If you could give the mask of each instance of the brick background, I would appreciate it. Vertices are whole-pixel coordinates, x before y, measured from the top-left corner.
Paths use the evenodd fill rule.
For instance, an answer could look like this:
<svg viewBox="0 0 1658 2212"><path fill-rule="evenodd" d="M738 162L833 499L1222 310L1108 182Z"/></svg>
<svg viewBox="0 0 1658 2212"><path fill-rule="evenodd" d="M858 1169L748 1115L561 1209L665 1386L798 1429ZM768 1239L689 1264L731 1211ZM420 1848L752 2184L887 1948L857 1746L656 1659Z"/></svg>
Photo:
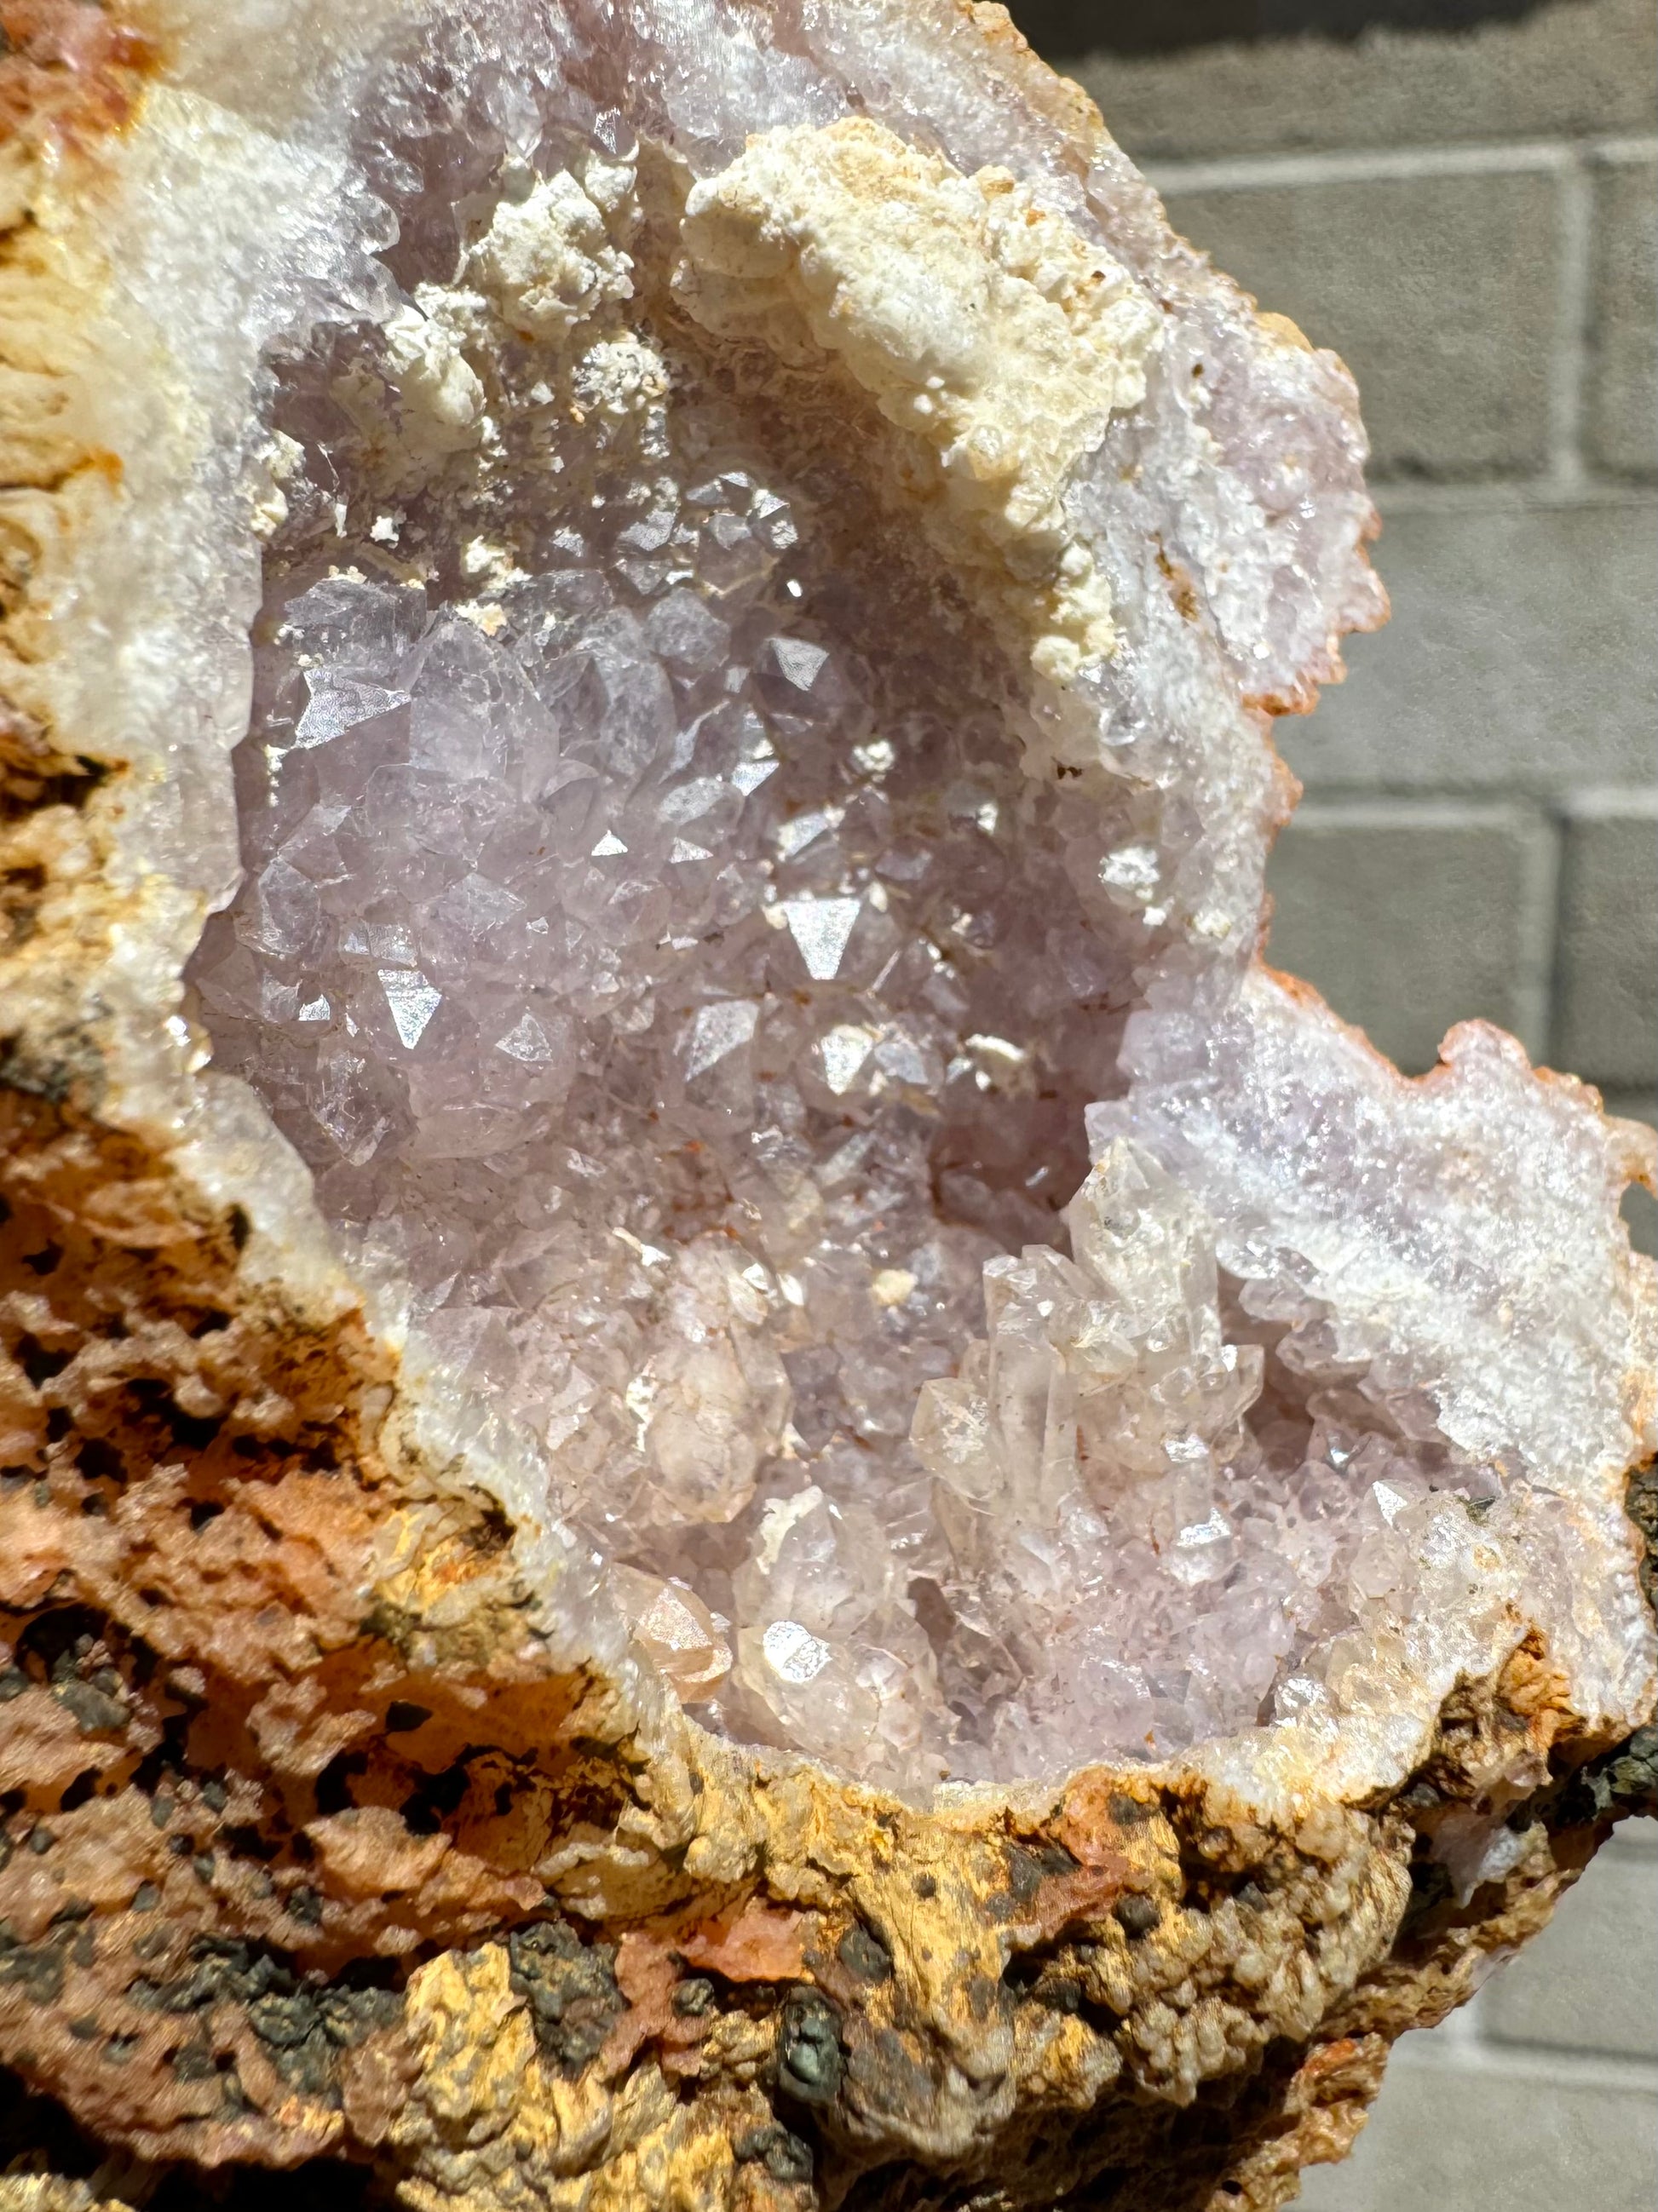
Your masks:
<svg viewBox="0 0 1658 2212"><path fill-rule="evenodd" d="M1426 1067L1451 1020L1481 1013L1516 1031L1534 1053L1600 1084L1618 1111L1658 1119L1658 308L1655 307L1658 35L1651 0L1561 0L1459 37L1383 31L1344 46L1309 39L1127 60L1100 54L1066 63L1163 192L1175 223L1259 297L1350 361L1363 393L1383 533L1375 554L1395 611L1386 631L1350 642L1348 682L1277 735L1308 796L1273 857L1273 959L1308 977L1408 1069ZM1320 2212L1649 2212L1658 2198L1658 1827L1642 1822L1603 1853L1542 1938L1441 2029L1405 2038L1353 2160L1309 2175L1303 2201ZM1651 1249L1655 1208L1637 1194L1628 1209L1638 1237Z"/></svg>

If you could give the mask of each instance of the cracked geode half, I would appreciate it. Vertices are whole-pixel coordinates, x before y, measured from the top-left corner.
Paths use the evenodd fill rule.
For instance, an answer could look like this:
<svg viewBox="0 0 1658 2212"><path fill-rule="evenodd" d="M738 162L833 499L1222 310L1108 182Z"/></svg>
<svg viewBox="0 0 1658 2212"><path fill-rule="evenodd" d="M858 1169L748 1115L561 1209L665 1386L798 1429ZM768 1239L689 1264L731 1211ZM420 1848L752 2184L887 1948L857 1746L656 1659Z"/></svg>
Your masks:
<svg viewBox="0 0 1658 2212"><path fill-rule="evenodd" d="M1654 1285L1618 1213L1649 1140L1477 1024L1412 1082L1259 957L1265 854L1295 796L1268 732L1338 672L1338 638L1381 618L1351 381L1184 247L1092 112L987 9L938 1L17 4L0 55L4 618L4 1490L0 1495L0 2056L83 2131L152 2166L335 2159L424 2206L1273 2204L1351 2140L1392 2037L1465 1997L1651 1784L1654 1637L1624 1485L1651 1449Z"/></svg>

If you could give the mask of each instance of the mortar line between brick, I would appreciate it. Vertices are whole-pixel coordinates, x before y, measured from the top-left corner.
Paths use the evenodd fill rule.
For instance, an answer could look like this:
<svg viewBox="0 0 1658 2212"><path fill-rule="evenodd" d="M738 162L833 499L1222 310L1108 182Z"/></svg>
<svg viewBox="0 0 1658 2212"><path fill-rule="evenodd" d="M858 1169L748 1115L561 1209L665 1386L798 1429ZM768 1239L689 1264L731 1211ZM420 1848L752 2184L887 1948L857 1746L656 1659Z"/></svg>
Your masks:
<svg viewBox="0 0 1658 2212"><path fill-rule="evenodd" d="M1529 2081L1551 2087L1576 2087L1658 2096L1658 2063L1638 2057L1584 2052L1564 2046L1495 2043L1475 2038L1453 2042L1442 2039L1443 2028L1434 2030L1432 2047L1417 2050L1402 2043L1396 2050L1389 2064L1397 2070Z"/></svg>
<svg viewBox="0 0 1658 2212"><path fill-rule="evenodd" d="M1627 781L1574 785L1557 795L1553 801L1566 820L1572 823L1611 820L1658 821L1658 786Z"/></svg>
<svg viewBox="0 0 1658 2212"><path fill-rule="evenodd" d="M1545 141L1445 147L1392 148L1273 155L1146 164L1144 173L1160 191L1251 188L1258 186L1353 182L1482 174L1558 173L1578 160L1578 148L1563 141Z"/></svg>
<svg viewBox="0 0 1658 2212"><path fill-rule="evenodd" d="M1649 136L1624 136L1609 137L1586 142L1582 149L1590 159L1609 163L1644 162L1658 158L1658 139Z"/></svg>
<svg viewBox="0 0 1658 2212"><path fill-rule="evenodd" d="M1405 479L1381 480L1369 488L1382 518L1405 514L1447 514L1540 513L1593 507L1610 510L1651 509L1655 503L1652 485L1588 477L1571 485L1560 484L1551 475L1445 483L1413 483Z"/></svg>
<svg viewBox="0 0 1658 2212"><path fill-rule="evenodd" d="M1551 481L1557 489L1577 489L1587 476L1582 451L1589 352L1593 284L1593 186L1588 166L1575 155L1561 171L1557 186L1560 254L1556 328L1551 357L1550 404Z"/></svg>
<svg viewBox="0 0 1658 2212"><path fill-rule="evenodd" d="M1515 1001L1520 1018L1515 1029L1534 1064L1554 1061L1557 1050L1560 957L1563 938L1561 908L1564 833L1559 817L1540 807L1533 810L1533 828L1521 863L1521 908L1519 919Z"/></svg>
<svg viewBox="0 0 1658 2212"><path fill-rule="evenodd" d="M1534 824L1542 808L1563 803L1552 794L1539 796L1504 788L1499 791L1456 791L1429 785L1372 790L1350 788L1338 792L1311 784L1294 817L1295 827L1333 830L1393 829L1457 830L1528 828Z"/></svg>
<svg viewBox="0 0 1658 2212"><path fill-rule="evenodd" d="M1153 155L1136 163L1160 191L1237 188L1303 183L1379 181L1401 178L1550 172L1579 161L1618 164L1658 160L1658 135L1628 134L1611 136L1417 146L1364 148L1161 160Z"/></svg>

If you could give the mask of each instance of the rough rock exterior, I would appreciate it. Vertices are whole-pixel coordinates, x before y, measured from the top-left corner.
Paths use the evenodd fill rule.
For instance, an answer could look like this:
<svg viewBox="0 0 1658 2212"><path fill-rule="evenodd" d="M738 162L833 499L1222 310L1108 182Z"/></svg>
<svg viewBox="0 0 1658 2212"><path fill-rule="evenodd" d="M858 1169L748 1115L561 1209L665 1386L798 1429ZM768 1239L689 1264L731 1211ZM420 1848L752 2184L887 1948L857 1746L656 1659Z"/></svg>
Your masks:
<svg viewBox="0 0 1658 2212"><path fill-rule="evenodd" d="M416 2207L1274 2206L1353 2139L1395 2034L1439 2018L1541 1922L1618 1815L1654 1798L1649 1475L1652 1295L1615 1217L1638 1140L1490 1032L1458 1032L1436 1076L1410 1085L1254 956L1264 848L1287 799L1265 728L1334 673L1339 631L1376 617L1350 386L1180 248L1093 114L986 9L890 4L597 11L8 2L0 58L1 903L0 2051L18 2096L7 2209L142 2200L162 2168L296 2167L318 2193L365 2175ZM511 807L463 854L455 794L546 757L558 897L537 914L514 886ZM619 489L674 479L692 425L766 457L789 495L735 461L668 515ZM851 1130L887 1148L888 1245L824 1171ZM560 1307L557 1222L499 1219L564 1174L588 1303ZM922 986L892 980L944 926L911 887L933 849L963 925ZM603 872L634 836L676 890L659 922ZM472 949L521 909L565 932L558 990L539 952ZM799 1113L743 1182L730 1148L792 1083ZM586 1332L592 1389L561 1425L561 1345ZM553 546L567 472L595 514L580 548ZM627 1118L654 1036L680 1071ZM667 745L672 770L614 774L626 738ZM293 791L366 747L363 787ZM547 1149L600 1133L591 1188ZM818 1194L797 1278L786 1196ZM562 622L586 657L538 690ZM367 910L377 840L400 909ZM410 827L423 774L442 787L424 842ZM905 758L917 700L944 733ZM1264 1589L1290 1532L1299 1580Z"/></svg>

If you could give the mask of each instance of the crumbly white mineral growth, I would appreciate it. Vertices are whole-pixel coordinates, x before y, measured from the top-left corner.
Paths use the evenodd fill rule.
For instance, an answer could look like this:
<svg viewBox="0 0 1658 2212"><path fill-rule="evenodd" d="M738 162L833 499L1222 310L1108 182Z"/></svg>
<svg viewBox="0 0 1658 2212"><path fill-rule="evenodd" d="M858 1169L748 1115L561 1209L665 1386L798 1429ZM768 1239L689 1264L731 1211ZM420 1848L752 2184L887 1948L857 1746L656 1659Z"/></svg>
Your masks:
<svg viewBox="0 0 1658 2212"><path fill-rule="evenodd" d="M1064 503L1078 461L1100 448L1110 415L1143 398L1146 361L1161 336L1158 312L1124 267L1003 167L984 167L970 177L866 118L758 134L731 167L693 186L686 204L674 290L695 320L719 336L760 342L795 368L838 366L902 436L869 457L951 566L973 572L973 590L1024 639L1038 673L1064 682L1112 649L1109 588Z"/></svg>
<svg viewBox="0 0 1658 2212"><path fill-rule="evenodd" d="M332 393L364 438L363 464L374 467L386 496L409 497L429 487L456 456L480 455L479 482L507 464L500 417L526 404L523 393L503 388L503 355L531 348L540 375L530 404L561 407L576 422L598 416L596 432L659 412L669 380L662 357L619 317L633 292L632 260L625 246L637 220L634 164L594 148L577 156L580 176L565 168L539 178L521 166L508 168L500 198L448 282L421 281L387 319L377 357L355 360L335 380ZM524 578L503 548L461 563L466 574ZM370 534L379 544L398 545L401 529L393 512ZM519 439L511 465L546 465Z"/></svg>
<svg viewBox="0 0 1658 2212"><path fill-rule="evenodd" d="M606 217L631 208L634 177L631 165L596 160L584 166L595 198L567 170L533 181L524 199L502 199L485 234L466 258L466 273L491 296L510 330L527 338L558 341L607 307L631 296L631 259L611 238Z"/></svg>
<svg viewBox="0 0 1658 2212"><path fill-rule="evenodd" d="M433 1457L501 1489L572 1637L600 1638L579 1562L602 1556L640 1649L707 1724L910 1790L1183 1751L1240 1790L1381 1790L1410 1765L1445 1692L1539 1629L1586 1723L1626 1729L1650 1708L1653 1658L1618 1490L1652 1431L1652 1267L1631 1257L1617 1209L1636 1142L1487 1030L1459 1031L1438 1076L1406 1084L1315 1002L1253 964L1265 850L1287 804L1260 702L1306 702L1344 627L1376 614L1351 387L1171 238L1153 196L1106 139L1078 140L952 0L793 10L670 0L436 0L399 18L314 106L213 45L139 133L104 357L174 349L186 400L163 422L107 378L106 439L141 492L142 531L99 553L121 680L53 708L123 763L120 867L138 902L97 988L130 1030L122 1078L151 1126L174 1117L205 1182L247 1199L274 1271L302 1206L240 1073L302 1158L338 1247L396 1335ZM152 1018L193 912L217 902L189 976L220 1073L188 1077L189 1031ZM253 724L235 757L241 888L222 756L239 727L252 623Z"/></svg>

